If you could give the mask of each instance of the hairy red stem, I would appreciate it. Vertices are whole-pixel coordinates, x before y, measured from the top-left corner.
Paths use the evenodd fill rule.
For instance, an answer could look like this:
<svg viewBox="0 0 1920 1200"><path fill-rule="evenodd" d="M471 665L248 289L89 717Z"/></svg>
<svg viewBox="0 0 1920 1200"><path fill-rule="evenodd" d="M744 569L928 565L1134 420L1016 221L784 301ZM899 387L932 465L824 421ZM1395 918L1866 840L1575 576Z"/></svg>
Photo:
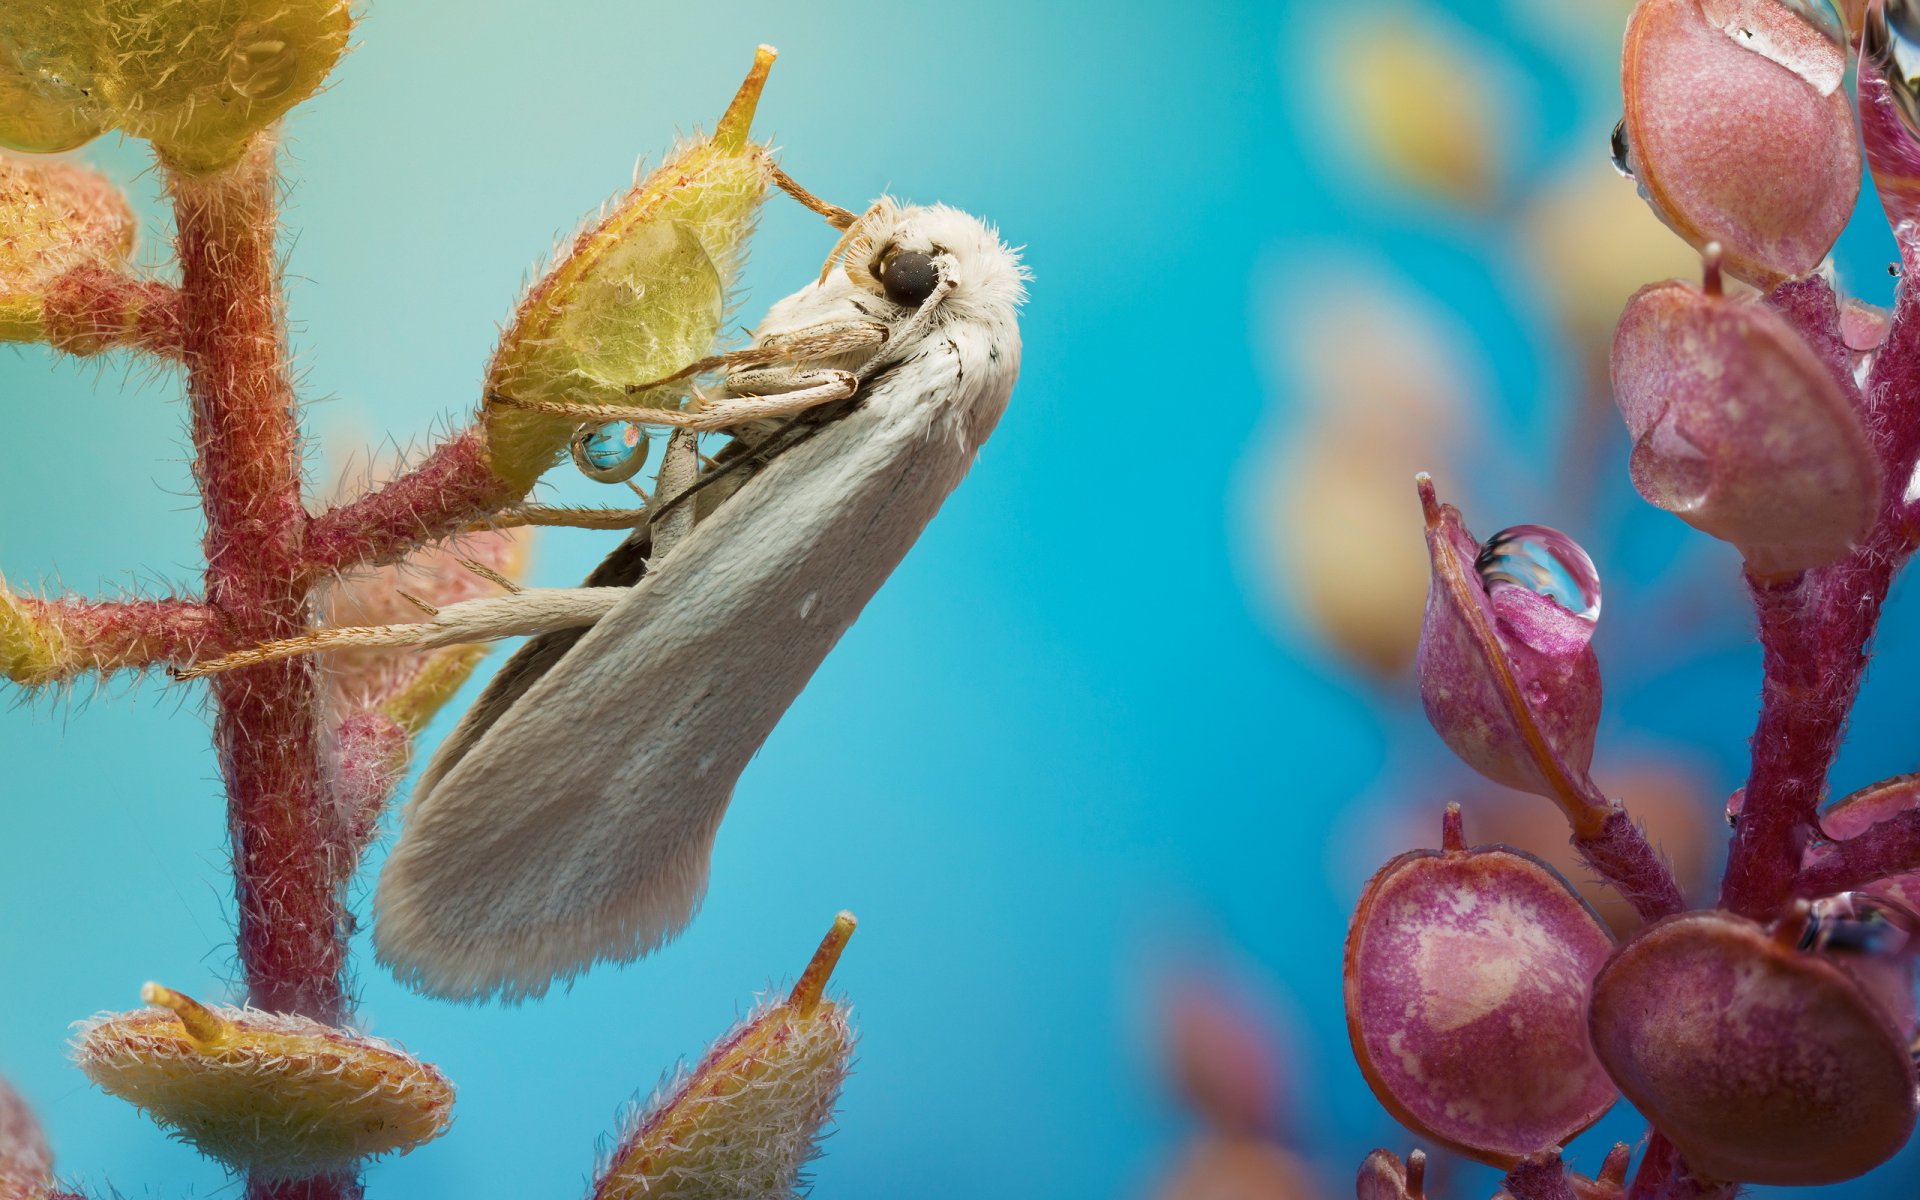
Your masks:
<svg viewBox="0 0 1920 1200"><path fill-rule="evenodd" d="M390 564L430 541L463 531L470 523L520 499L491 469L484 433L476 426L445 442L415 469L367 494L313 518L305 548L305 568L312 577L332 575L358 567Z"/></svg>
<svg viewBox="0 0 1920 1200"><path fill-rule="evenodd" d="M93 263L71 269L50 284L44 293L42 319L50 346L77 355L91 355L122 346L131 346L164 357L177 357L182 353L181 296L175 288L160 282L135 279Z"/></svg>
<svg viewBox="0 0 1920 1200"><path fill-rule="evenodd" d="M57 631L65 646L72 670L106 671L193 662L222 643L220 623L214 610L203 603L179 598L123 601L93 601L72 597L49 599L21 596L12 601L20 610Z"/></svg>
<svg viewBox="0 0 1920 1200"><path fill-rule="evenodd" d="M1625 809L1616 806L1609 812L1599 830L1591 834L1576 833L1571 841L1587 866L1619 892L1645 922L1650 923L1686 909L1686 902L1668 864L1664 861Z"/></svg>
<svg viewBox="0 0 1920 1200"><path fill-rule="evenodd" d="M265 137L236 165L203 178L175 173L170 179L182 272L183 350L189 378L195 465L206 521L206 597L231 642L250 643L299 635L310 625L302 548L308 518L301 502L294 398L288 373L277 266L274 151ZM344 1023L348 1006L343 983L346 924L341 894L347 863L322 768L315 669L308 659L297 658L223 675L213 681L215 743L228 792L239 927L236 941L251 1003L265 1010L299 1013L330 1024ZM347 1200L361 1193L351 1176L328 1176L297 1185L249 1183L248 1197Z"/></svg>
<svg viewBox="0 0 1920 1200"><path fill-rule="evenodd" d="M1904 498L1914 450L1920 446L1920 414L1910 400L1920 393L1920 304L1911 288L1903 290L1889 334L1878 354L1864 397L1853 385L1839 345L1836 300L1826 282L1810 280L1782 288L1771 298L1861 405L1868 431L1884 469L1882 514L1866 542L1841 561L1786 580L1748 580L1757 609L1764 673L1761 710L1751 746L1751 769L1721 891L1721 905L1756 920L1770 920L1794 896L1804 851L1814 834L1828 774L1868 661L1867 650L1893 577L1915 547Z"/></svg>

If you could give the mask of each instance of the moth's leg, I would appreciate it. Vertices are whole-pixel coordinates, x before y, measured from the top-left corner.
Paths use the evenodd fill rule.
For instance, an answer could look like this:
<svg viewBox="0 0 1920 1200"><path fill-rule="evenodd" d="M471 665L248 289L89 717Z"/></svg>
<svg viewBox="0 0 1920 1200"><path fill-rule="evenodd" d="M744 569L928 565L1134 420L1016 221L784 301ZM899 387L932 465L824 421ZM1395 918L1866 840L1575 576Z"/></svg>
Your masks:
<svg viewBox="0 0 1920 1200"><path fill-rule="evenodd" d="M825 218L832 227L845 231L857 219L852 212L819 198L796 182L777 165L768 163L773 181L779 188L805 207Z"/></svg>
<svg viewBox="0 0 1920 1200"><path fill-rule="evenodd" d="M670 436L657 479L655 490L657 519L653 521L651 551L648 557L648 571L655 570L674 546L692 530L696 511L692 505L676 505L675 501L693 487L699 472L698 433L687 429L678 429Z"/></svg>
<svg viewBox="0 0 1920 1200"><path fill-rule="evenodd" d="M175 679L187 679L334 648L357 647L408 647L431 648L594 625L630 590L623 587L525 589L506 595L460 602L438 609L432 620L415 624L323 629L304 637L267 643L171 671Z"/></svg>
<svg viewBox="0 0 1920 1200"><path fill-rule="evenodd" d="M699 359L671 375L643 383L629 384L625 390L629 393L642 392L713 371L765 364L822 359L878 347L888 340L888 326L876 321L856 319L826 322L783 333L766 335L752 347Z"/></svg>
<svg viewBox="0 0 1920 1200"><path fill-rule="evenodd" d="M619 421L699 432L716 432L759 419L792 414L854 395L859 381L851 371L820 370L802 373L784 372L768 380L793 387L775 394L726 397L687 412L613 405L589 405L539 401L521 401L496 393L488 398L493 403L522 411L586 421Z"/></svg>
<svg viewBox="0 0 1920 1200"><path fill-rule="evenodd" d="M574 528L598 530L632 529L645 520L647 510L643 508L612 508L529 505L506 509L490 517L474 523L467 528L472 532L529 526Z"/></svg>

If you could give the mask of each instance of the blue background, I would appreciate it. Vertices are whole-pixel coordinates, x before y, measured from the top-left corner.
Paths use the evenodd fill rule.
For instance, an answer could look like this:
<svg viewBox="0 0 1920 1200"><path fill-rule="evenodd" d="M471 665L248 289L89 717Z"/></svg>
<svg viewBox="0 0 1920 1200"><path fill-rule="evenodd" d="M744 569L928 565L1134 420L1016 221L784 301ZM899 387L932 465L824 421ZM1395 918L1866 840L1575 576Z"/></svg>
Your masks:
<svg viewBox="0 0 1920 1200"><path fill-rule="evenodd" d="M1294 403L1266 363L1265 271L1331 245L1383 259L1461 316L1490 372L1497 458L1538 485L1575 371L1525 285L1509 228L1433 207L1351 169L1306 64L1328 46L1325 6L1191 0L1111 5L653 4L414 1L373 5L330 91L294 114L287 165L290 296L316 484L365 459L362 445L421 445L469 409L494 335L533 262L678 130L713 121L760 40L782 49L756 125L812 189L854 208L885 189L992 217L1035 270L1024 371L1009 414L971 478L818 675L740 784L701 919L663 953L522 1009L451 1007L407 993L370 965L361 977L363 1023L441 1065L462 1088L450 1135L370 1173L371 1194L428 1198L568 1195L584 1189L598 1140L624 1101L720 1033L768 983L792 977L838 908L863 917L838 977L861 1027L860 1062L816 1178L829 1197L1102 1197L1144 1194L1190 1126L1159 1082L1150 1046L1152 983L1169 955L1199 945L1247 955L1288 1038L1295 1139L1339 1196L1367 1148L1410 1143L1373 1103L1348 1054L1338 992L1344 920L1366 869L1398 847L1349 810L1363 794L1444 759L1402 694L1379 695L1304 637L1276 639L1257 615L1236 541L1237 459L1264 412ZM88 1085L62 1055L69 1021L133 1003L145 978L218 1000L233 995L223 815L199 692L153 678L29 697L1 716L0 1067L39 1107L67 1175L132 1196L235 1193L221 1172ZM175 380L136 364L59 361L27 349L0 355L0 568L12 583L97 594L193 586L199 530ZM1758 673L1727 556L1615 486L1594 551L1611 586L1600 652L1615 671L1602 746L1651 737L1704 755L1720 799L1738 780ZM1510 154L1522 174L1577 144L1600 154L1619 101L1606 90L1617 23L1595 45L1509 22L1534 0L1458 11L1508 58L1527 127ZM1837 787L1911 767L1911 710L1896 691L1916 657L1911 604L1898 601ZM773 200L755 245L745 317L810 277L833 238L812 216ZM1654 663L1636 633L1658 598L1699 582L1725 627L1677 664ZM1869 202L1839 261L1869 298L1886 299L1889 245ZM139 145L101 142L86 153L135 191L161 261L157 185ZM575 582L612 540L574 532L540 542L534 580ZM1622 1111L1575 1152L1590 1170L1604 1141L1637 1133ZM1898 1165L1852 1187L1855 1195L1911 1193ZM1492 511L1481 531L1552 513ZM595 500L589 485L564 480L555 495Z"/></svg>

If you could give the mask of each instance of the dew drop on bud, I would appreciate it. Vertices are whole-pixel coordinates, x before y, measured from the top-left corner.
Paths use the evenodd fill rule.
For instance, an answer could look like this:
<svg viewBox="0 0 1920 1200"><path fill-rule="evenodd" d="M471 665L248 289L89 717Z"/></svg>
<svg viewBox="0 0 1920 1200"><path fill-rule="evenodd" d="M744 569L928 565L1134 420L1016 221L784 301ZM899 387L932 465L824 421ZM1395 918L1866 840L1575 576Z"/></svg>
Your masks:
<svg viewBox="0 0 1920 1200"><path fill-rule="evenodd" d="M622 483L637 473L648 457L649 440L640 426L626 422L611 422L600 425L583 425L576 432L571 444L572 455L576 465L586 476L599 482Z"/></svg>
<svg viewBox="0 0 1920 1200"><path fill-rule="evenodd" d="M1539 525L1517 525L1494 534L1482 546L1475 560L1476 571L1490 596L1505 587L1518 586L1548 598L1573 615L1593 624L1599 619L1601 596L1597 571L1589 556L1574 540L1558 530Z"/></svg>
<svg viewBox="0 0 1920 1200"><path fill-rule="evenodd" d="M1622 117L1613 128L1610 137L1610 160L1615 170L1623 177L1634 178L1634 173L1630 164L1631 147L1626 128L1625 118Z"/></svg>
<svg viewBox="0 0 1920 1200"><path fill-rule="evenodd" d="M1862 41L1862 53L1886 78L1889 95L1909 133L1920 140L1920 4L1912 0L1885 0L1884 4L1872 7L1867 16Z"/></svg>
<svg viewBox="0 0 1920 1200"><path fill-rule="evenodd" d="M297 56L290 52L288 39L269 22L252 21L243 23L235 29L228 65L227 78L233 89L248 100L257 101L271 100L285 93L294 84L298 71Z"/></svg>

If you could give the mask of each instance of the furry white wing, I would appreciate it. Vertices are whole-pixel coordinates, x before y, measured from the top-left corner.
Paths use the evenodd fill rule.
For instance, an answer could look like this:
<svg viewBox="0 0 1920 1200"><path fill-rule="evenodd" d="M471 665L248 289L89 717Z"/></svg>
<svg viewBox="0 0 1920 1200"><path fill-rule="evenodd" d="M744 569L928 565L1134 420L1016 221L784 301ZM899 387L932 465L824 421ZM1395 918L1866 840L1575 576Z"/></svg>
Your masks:
<svg viewBox="0 0 1920 1200"><path fill-rule="evenodd" d="M670 938L690 920L704 890L712 842L738 776L809 678L959 481L1005 405L1018 350L976 360L951 339L901 363L867 392L860 406L778 458L694 531L411 807L376 893L376 947L403 980L432 993L462 998L535 996L598 961L637 958Z"/></svg>

